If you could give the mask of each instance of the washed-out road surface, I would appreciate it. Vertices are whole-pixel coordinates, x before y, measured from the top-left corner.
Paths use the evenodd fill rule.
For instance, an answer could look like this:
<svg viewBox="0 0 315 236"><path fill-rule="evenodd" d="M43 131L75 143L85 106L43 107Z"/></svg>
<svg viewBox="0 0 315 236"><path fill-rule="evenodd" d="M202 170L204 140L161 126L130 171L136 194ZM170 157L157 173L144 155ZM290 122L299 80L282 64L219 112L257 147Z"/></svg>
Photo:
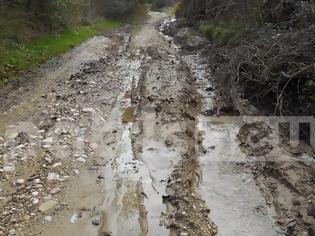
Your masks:
<svg viewBox="0 0 315 236"><path fill-rule="evenodd" d="M241 151L236 140L238 128L229 118L202 115L204 111L213 109L215 93L209 89L211 86L205 60L198 54L183 55L180 48L171 39L160 32L159 26L170 21L166 14L151 12L147 20L136 27L125 27L91 39L62 56L41 66L32 79L19 85L15 83L0 93L0 235L23 235L68 236L72 235L129 236L199 235L244 236L269 236L284 235L276 224L275 214L268 204L247 163L246 155Z"/></svg>

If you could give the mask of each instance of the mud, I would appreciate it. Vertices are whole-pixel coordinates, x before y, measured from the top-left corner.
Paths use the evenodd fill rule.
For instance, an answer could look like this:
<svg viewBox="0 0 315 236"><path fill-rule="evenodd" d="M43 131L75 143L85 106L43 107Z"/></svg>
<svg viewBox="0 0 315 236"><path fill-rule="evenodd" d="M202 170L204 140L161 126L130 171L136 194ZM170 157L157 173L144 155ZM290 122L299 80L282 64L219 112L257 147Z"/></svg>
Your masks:
<svg viewBox="0 0 315 236"><path fill-rule="evenodd" d="M266 146L250 146L250 144L266 139L273 129L258 123L241 126L237 117L221 115L231 114L227 106L220 106L221 99L206 56L202 52L208 43L188 28L181 29L179 35L173 32L174 39L164 34L175 20L162 13L152 12L146 22L142 23L139 30L128 26L104 35L93 38L62 56L43 65L28 81L12 84L1 90L0 145L0 235L206 235L291 235L306 236L314 224L314 163L310 157L304 157L306 161L297 160L269 140L272 145L272 151ZM289 158L292 162L282 162L269 161L279 155ZM260 131L252 135L253 130Z"/></svg>
<svg viewBox="0 0 315 236"><path fill-rule="evenodd" d="M202 141L199 158L203 176L200 187L202 195L211 210L210 217L218 225L218 235L312 235L315 223L311 211L314 200L314 160L311 149L303 142L299 144L298 148L294 148L283 142L289 140L278 132L279 127L271 127L269 123L256 116L261 112L233 90L222 77L214 77L213 72L216 66L207 54L213 53L220 63L224 63L225 57L210 46L197 51L185 50L183 56L189 64L197 78L198 92L202 95L203 105L198 127L201 133ZM183 48L188 49L185 46L187 39L177 38L176 33L182 35L175 22L170 33L178 44L184 44ZM233 97L232 101L226 99L226 93L229 93L228 97ZM243 116L230 116L238 113ZM228 112L224 114L219 111L224 110ZM251 115L248 119L243 115ZM240 223L236 223L238 219L242 219ZM190 37L195 31L191 30Z"/></svg>

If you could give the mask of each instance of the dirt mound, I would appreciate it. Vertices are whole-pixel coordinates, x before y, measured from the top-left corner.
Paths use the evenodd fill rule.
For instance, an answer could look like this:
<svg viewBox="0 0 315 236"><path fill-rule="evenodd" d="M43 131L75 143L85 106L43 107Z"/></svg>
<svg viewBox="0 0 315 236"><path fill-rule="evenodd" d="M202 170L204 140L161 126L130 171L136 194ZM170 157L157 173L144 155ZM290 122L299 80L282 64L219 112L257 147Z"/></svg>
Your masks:
<svg viewBox="0 0 315 236"><path fill-rule="evenodd" d="M272 132L270 127L266 124L262 122L253 122L255 123L246 124L241 128L237 136L241 142L240 145L243 150L247 152L248 155L261 156L268 154L273 148L273 147L269 142L265 140Z"/></svg>

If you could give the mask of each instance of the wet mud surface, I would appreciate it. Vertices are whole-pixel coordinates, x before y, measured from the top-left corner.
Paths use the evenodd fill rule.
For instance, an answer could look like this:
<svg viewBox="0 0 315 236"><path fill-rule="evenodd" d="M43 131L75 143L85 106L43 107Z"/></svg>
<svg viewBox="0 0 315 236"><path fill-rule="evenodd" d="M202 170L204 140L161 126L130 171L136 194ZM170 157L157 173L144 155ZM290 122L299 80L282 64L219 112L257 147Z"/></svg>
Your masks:
<svg viewBox="0 0 315 236"><path fill-rule="evenodd" d="M207 43L199 36L193 40L185 40L193 34L187 29L183 29L174 37L177 41L163 33L175 20L162 13L151 12L149 18L137 31L128 26L103 36L97 36L62 56L43 65L30 81L9 85L0 92L0 209L0 235L98 235L102 236L119 235L206 235L242 235L246 236L285 235L312 236L311 231L314 224L314 160L306 155L302 161L271 142L254 146L249 145L265 139L273 129L257 123L241 126L237 118L223 115L225 111L218 106L220 98L206 58L200 51ZM290 162L279 162L272 159L281 155L289 158ZM264 131L253 134L252 130Z"/></svg>

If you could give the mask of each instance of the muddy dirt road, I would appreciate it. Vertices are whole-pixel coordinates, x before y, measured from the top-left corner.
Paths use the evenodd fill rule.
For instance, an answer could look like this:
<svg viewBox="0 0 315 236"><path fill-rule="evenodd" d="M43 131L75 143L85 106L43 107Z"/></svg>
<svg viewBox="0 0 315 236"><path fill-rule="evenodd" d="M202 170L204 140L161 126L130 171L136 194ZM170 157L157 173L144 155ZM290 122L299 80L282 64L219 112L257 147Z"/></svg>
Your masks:
<svg viewBox="0 0 315 236"><path fill-rule="evenodd" d="M215 92L209 89L211 85L206 63L199 54L182 55L180 48L159 31L159 25L165 20L164 26L168 24L168 15L152 12L146 22L135 28L128 26L105 35L95 37L61 57L51 61L41 67L33 80L25 82L20 86L15 84L1 92L0 141L0 209L0 235L45 235L49 236L88 235L113 236L132 235L181 235L262 236L285 235L276 223L275 216L258 186L250 167L235 138L238 130L234 123L223 117L209 117L203 112L214 109Z"/></svg>

